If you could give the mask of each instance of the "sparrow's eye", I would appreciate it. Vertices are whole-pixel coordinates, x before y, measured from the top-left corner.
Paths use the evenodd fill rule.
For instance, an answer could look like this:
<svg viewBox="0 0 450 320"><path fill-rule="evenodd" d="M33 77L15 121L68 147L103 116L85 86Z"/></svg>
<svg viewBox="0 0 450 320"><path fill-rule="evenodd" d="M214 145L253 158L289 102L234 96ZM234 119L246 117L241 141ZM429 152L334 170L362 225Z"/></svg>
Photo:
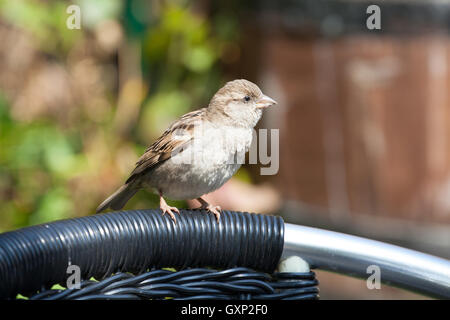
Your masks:
<svg viewBox="0 0 450 320"><path fill-rule="evenodd" d="M250 95L249 97L248 95L244 97L244 101L246 102L250 101L251 97L250 99Z"/></svg>

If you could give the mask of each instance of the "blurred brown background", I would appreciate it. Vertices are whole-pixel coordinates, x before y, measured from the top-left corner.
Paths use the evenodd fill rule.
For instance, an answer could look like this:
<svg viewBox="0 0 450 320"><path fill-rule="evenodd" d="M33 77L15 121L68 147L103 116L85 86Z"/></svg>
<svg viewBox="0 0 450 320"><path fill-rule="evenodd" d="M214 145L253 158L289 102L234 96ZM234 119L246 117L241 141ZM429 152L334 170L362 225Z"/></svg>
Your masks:
<svg viewBox="0 0 450 320"><path fill-rule="evenodd" d="M364 30L364 12L370 2L356 1L287 1L277 5L262 7L258 22L246 24L250 41L246 45L246 64L258 56L255 73L282 102L279 110L271 110L263 126L281 127L280 172L272 181L284 197L283 213L290 222L312 225L387 241L449 258L450 254L450 168L449 51L448 24L449 6L448 2L387 1L380 4L382 15L382 28L379 32ZM364 284L350 284L359 288L361 296L373 298L401 297L390 291L368 293ZM346 296L338 288L344 279L322 280L322 287L332 283L329 293L334 297Z"/></svg>
<svg viewBox="0 0 450 320"><path fill-rule="evenodd" d="M275 176L260 176L260 165L245 165L231 181L208 197L225 209L280 214L288 222L321 227L371 238L450 258L450 171L449 34L450 3L446 1L383 1L378 4L381 9L381 30L368 30L366 25L368 1L309 0L257 1L104 1L28 1L0 2L0 155L0 230L4 231L52 220L91 214L100 201L123 183L140 154L170 123L185 112L203 106L217 89L230 79L245 78L255 82L280 104L264 115L259 128L280 129L280 170ZM363 281L318 271L322 298L422 298L413 294L385 286L380 290L368 290ZM157 207L157 196L143 190L127 204L127 209ZM66 7L73 3L81 7L82 25L81 30L68 30ZM181 206L198 206L190 201L171 203Z"/></svg>

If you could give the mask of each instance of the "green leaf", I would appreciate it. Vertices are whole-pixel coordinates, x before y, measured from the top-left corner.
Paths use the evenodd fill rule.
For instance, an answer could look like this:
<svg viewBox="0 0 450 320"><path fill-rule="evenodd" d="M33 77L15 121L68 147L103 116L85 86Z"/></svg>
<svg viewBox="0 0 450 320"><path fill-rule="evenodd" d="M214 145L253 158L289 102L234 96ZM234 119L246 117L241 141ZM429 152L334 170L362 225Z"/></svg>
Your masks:
<svg viewBox="0 0 450 320"><path fill-rule="evenodd" d="M73 204L71 200L70 196L67 191L62 188L53 189L46 193L40 202L38 210L31 215L30 220L30 224L40 224L46 222L57 220L64 218L70 215L73 211Z"/></svg>
<svg viewBox="0 0 450 320"><path fill-rule="evenodd" d="M184 63L188 69L194 72L198 72L199 73L208 71L211 67L215 60L215 56L211 49L205 46L198 46L185 52L184 59Z"/></svg>

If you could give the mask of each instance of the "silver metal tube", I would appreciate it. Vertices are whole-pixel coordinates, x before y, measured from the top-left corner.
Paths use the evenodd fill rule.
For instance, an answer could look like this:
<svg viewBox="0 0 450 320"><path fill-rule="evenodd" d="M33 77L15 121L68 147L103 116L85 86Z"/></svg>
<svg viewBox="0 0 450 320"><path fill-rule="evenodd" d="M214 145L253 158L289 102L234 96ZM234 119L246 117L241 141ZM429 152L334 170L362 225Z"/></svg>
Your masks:
<svg viewBox="0 0 450 320"><path fill-rule="evenodd" d="M381 282L438 298L450 298L450 261L442 258L378 241L321 229L285 223L284 249L282 254L282 258L294 255L298 255L309 263L312 267L366 279L372 274L367 272L368 265L377 265L380 269Z"/></svg>

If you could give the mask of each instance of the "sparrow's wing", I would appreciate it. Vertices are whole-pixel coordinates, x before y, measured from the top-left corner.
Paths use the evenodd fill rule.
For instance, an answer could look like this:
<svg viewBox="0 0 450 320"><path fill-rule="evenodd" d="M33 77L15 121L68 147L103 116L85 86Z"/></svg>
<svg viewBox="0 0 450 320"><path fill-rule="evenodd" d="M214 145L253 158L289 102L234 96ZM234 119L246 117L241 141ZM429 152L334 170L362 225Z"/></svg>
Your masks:
<svg viewBox="0 0 450 320"><path fill-rule="evenodd" d="M182 116L179 120L174 123L149 147L136 163L136 167L132 172L126 183L128 183L132 181L157 165L168 159L173 155L181 151L193 141L193 134L195 126L197 125L204 115L206 109L204 108L190 112Z"/></svg>

